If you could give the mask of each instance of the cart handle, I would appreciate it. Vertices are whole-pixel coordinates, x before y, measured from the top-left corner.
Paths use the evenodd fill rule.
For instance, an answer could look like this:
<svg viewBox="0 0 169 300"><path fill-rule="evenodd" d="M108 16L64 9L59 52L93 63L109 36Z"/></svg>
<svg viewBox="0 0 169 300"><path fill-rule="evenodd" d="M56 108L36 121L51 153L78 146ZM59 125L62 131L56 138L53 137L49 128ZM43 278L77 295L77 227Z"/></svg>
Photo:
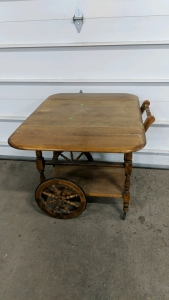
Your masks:
<svg viewBox="0 0 169 300"><path fill-rule="evenodd" d="M155 117L152 115L151 114L149 106L150 106L150 102L149 100L145 100L142 104L140 108L141 112L142 115L146 109L146 112L147 116L146 120L145 120L143 125L144 125L145 132L147 131L151 124L155 121Z"/></svg>

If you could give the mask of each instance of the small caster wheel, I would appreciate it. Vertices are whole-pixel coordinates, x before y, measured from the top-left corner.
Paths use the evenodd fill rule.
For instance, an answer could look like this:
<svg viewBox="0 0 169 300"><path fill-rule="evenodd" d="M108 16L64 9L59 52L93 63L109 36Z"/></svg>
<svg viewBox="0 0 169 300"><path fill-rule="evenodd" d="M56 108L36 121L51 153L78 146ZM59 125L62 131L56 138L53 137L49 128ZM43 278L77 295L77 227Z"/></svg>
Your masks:
<svg viewBox="0 0 169 300"><path fill-rule="evenodd" d="M62 219L71 219L76 217L81 214L84 210L86 206L86 198L84 193L82 189L73 182L69 180L58 178L54 178L45 181L38 186L35 193L35 197L37 204L42 211L48 215L55 218Z"/></svg>
<svg viewBox="0 0 169 300"><path fill-rule="evenodd" d="M124 212L122 216L122 220L125 220L126 218L126 212Z"/></svg>

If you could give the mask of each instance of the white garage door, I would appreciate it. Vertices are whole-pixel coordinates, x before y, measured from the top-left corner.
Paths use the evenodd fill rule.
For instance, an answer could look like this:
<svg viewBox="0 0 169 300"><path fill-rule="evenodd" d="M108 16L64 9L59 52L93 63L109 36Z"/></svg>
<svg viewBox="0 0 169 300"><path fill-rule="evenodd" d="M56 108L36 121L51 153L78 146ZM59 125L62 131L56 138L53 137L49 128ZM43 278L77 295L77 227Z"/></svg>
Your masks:
<svg viewBox="0 0 169 300"><path fill-rule="evenodd" d="M16 150L8 146L7 140L10 135L33 110L46 98L52 94L65 92L69 93L73 92L78 93L81 89L84 93L91 92L98 92L102 93L119 92L132 93L138 95L141 102L148 98L151 103L151 110L156 118L156 122L149 130L147 134L147 144L145 148L134 155L134 163L137 165L159 167L169 167L169 30L169 0L163 0L117 0L95 1L84 0L74 1L62 0L12 1L0 1L0 157L15 158L31 158L36 155L32 152ZM82 28L79 34L73 22L73 18L78 3L84 18ZM115 157L102 154L101 158L120 160L120 156ZM44 155L49 156L50 152ZM100 158L96 153L95 157Z"/></svg>

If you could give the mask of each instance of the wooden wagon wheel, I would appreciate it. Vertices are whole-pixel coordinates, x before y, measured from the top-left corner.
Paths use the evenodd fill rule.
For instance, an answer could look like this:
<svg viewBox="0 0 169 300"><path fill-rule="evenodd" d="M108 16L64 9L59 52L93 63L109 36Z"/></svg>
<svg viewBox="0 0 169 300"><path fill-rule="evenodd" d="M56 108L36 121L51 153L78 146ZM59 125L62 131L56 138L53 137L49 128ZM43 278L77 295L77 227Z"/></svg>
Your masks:
<svg viewBox="0 0 169 300"><path fill-rule="evenodd" d="M93 161L93 159L92 155L88 152L82 152L78 153L74 152L70 151L72 152L68 152L68 154L65 154L65 152L60 152L54 151L53 154L53 159L56 160L60 157L61 157L65 160L70 161L75 161L80 160L80 158L86 157L88 161Z"/></svg>
<svg viewBox="0 0 169 300"><path fill-rule="evenodd" d="M81 188L71 181L65 179L57 178L52 178L54 179L49 179L40 184L37 188L35 193L35 197L37 204L41 210L52 217L60 219L70 219L76 217L82 213L86 206L86 198L84 193ZM44 195L46 196L44 200Z"/></svg>

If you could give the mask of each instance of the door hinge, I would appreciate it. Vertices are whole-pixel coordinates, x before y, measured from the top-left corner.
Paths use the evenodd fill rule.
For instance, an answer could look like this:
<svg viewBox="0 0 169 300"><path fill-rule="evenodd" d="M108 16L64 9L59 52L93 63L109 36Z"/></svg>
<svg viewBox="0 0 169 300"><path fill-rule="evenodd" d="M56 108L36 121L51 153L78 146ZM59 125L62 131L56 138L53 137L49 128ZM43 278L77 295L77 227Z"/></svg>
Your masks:
<svg viewBox="0 0 169 300"><path fill-rule="evenodd" d="M79 34L81 30L83 25L83 15L80 9L80 7L78 4L75 11L75 14L73 18L73 21L78 32Z"/></svg>

